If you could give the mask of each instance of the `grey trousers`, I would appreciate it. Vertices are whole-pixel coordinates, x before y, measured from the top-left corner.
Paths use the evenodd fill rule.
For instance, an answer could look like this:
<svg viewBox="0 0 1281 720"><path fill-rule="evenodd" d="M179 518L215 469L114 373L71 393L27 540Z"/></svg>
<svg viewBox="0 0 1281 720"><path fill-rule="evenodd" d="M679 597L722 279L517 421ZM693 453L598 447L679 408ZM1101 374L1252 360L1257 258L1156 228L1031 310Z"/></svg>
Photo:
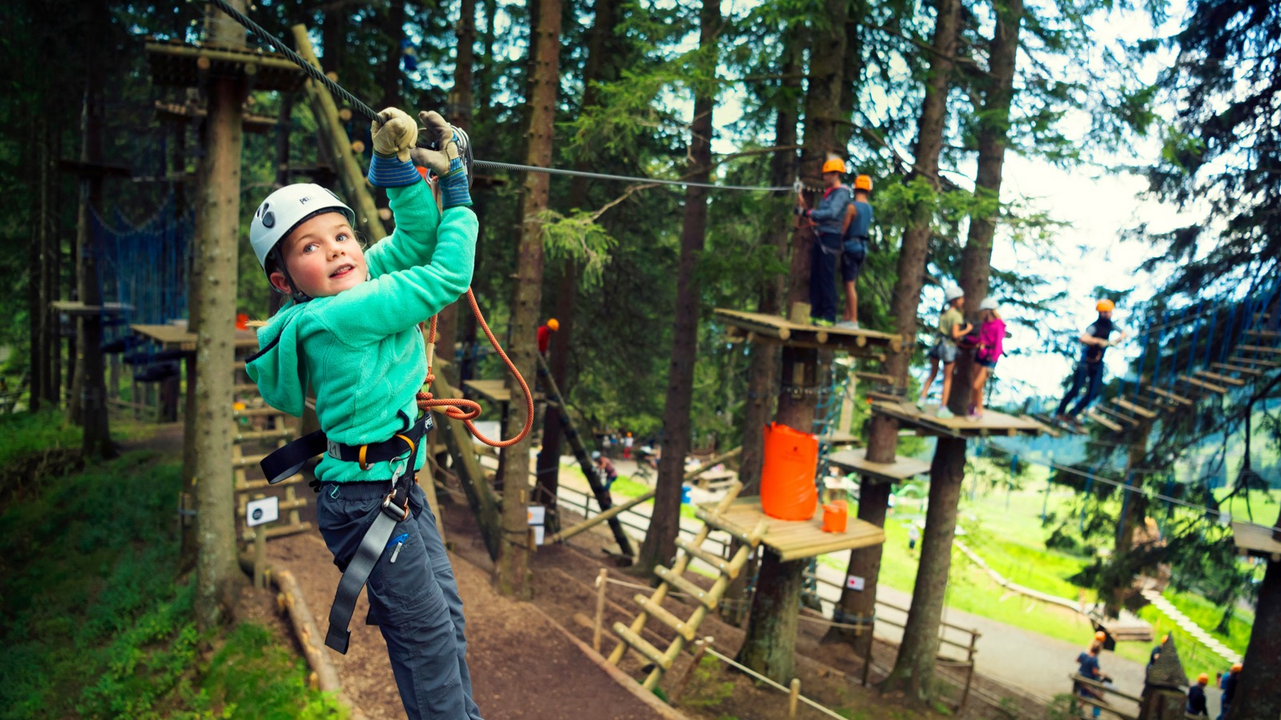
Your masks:
<svg viewBox="0 0 1281 720"><path fill-rule="evenodd" d="M371 609L366 623L378 626L386 642L395 680L408 717L412 720L482 720L474 700L466 658L465 620L456 582L437 526L422 490L414 484L409 495L410 519L396 525L389 543L368 579L367 590ZM345 570L391 487L389 482L323 483L317 502L319 528L339 570Z"/></svg>

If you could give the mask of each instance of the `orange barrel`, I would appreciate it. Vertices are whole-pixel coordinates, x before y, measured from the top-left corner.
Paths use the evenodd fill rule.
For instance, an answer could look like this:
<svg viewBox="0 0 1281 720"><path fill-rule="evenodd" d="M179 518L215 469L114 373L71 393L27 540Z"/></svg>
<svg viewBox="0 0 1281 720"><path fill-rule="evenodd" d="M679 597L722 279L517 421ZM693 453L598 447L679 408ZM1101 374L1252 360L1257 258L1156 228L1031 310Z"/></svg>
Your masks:
<svg viewBox="0 0 1281 720"><path fill-rule="evenodd" d="M817 505L817 490L815 481L818 453L818 439L814 436L778 423L772 423L766 426L764 433L764 458L760 489L762 508L767 516L784 520L808 520L815 514Z"/></svg>
<svg viewBox="0 0 1281 720"><path fill-rule="evenodd" d="M822 507L824 511L822 529L825 532L836 533L843 533L846 531L848 516L848 505L844 502L824 504Z"/></svg>

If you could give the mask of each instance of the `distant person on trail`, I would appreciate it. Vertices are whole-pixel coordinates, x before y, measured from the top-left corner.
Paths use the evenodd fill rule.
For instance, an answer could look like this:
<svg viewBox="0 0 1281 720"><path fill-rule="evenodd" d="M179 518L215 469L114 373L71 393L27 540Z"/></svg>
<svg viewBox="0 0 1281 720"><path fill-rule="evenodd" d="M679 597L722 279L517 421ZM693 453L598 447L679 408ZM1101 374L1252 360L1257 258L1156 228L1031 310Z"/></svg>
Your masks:
<svg viewBox="0 0 1281 720"><path fill-rule="evenodd" d="M868 202L872 188L872 181L869 175L859 175L854 180L853 200L847 207L845 216L841 260L841 271L846 297L846 306L842 321L836 324L836 328L851 329L858 329L857 300L857 291L856 286L867 251L871 225L874 219L872 206Z"/></svg>
<svg viewBox="0 0 1281 720"><path fill-rule="evenodd" d="M426 461L424 435L432 426L430 413L420 417L415 395L422 389L426 352L419 323L444 309L469 288L479 221L472 210L462 136L435 111L418 114L439 149L416 148L419 122L391 107L371 123L373 155L367 174L370 184L387 190L397 229L366 251L354 228L357 214L329 190L310 183L290 184L268 195L252 217L248 239L272 287L292 299L257 332L261 350L247 360L246 370L270 406L300 417L312 387L321 433L282 448L262 462L270 480L295 472L295 466L324 453L314 472L318 482L317 525L343 576L332 607L326 645L344 654L348 648L350 619L362 587L368 589L368 623L378 625L387 645L393 678L408 717L480 720L467 665L464 610L436 520L414 476ZM412 160L429 167L437 179L443 210Z"/></svg>
<svg viewBox="0 0 1281 720"><path fill-rule="evenodd" d="M1082 353L1075 372L1072 384L1057 409L1055 420L1076 422L1079 415L1100 393L1104 366L1102 362L1106 348L1124 340L1127 336L1123 329L1111 320L1115 305L1110 299L1102 299L1095 305L1099 317L1080 335L1079 340L1082 345ZM1068 406L1084 386L1088 386L1085 396L1069 411ZM1113 332L1121 333L1115 340L1110 339Z"/></svg>
<svg viewBox="0 0 1281 720"><path fill-rule="evenodd" d="M1150 668L1157 660L1160 656L1161 650L1163 646L1169 639L1169 635L1165 634L1162 638L1159 644L1154 647L1150 653L1149 662L1146 666Z"/></svg>
<svg viewBox="0 0 1281 720"><path fill-rule="evenodd" d="M1208 717L1207 700L1205 692L1205 688L1209 681L1207 673L1201 673L1198 677L1196 683L1189 688L1187 699L1186 714L1194 716L1203 716Z"/></svg>
<svg viewBox="0 0 1281 720"><path fill-rule="evenodd" d="M549 347L552 333L558 331L559 327L558 319L552 318L537 329L537 345L539 353L546 357Z"/></svg>
<svg viewBox="0 0 1281 720"><path fill-rule="evenodd" d="M1101 643L1092 644L1088 652L1079 655L1077 661L1079 665L1077 674L1084 678L1100 683L1107 681L1108 677L1101 672L1098 657L1101 650ZM1077 683L1077 694L1082 697L1098 700L1103 700L1103 693L1099 690L1081 683ZM1100 716L1102 710L1097 706L1093 706L1092 716L1096 718Z"/></svg>
<svg viewBox="0 0 1281 720"><path fill-rule="evenodd" d="M623 459L630 460L634 443L634 439L631 432L627 432L623 441Z"/></svg>
<svg viewBox="0 0 1281 720"><path fill-rule="evenodd" d="M593 451L591 456L595 464L598 475L604 486L607 492L619 476L612 462L607 458L602 456L599 451Z"/></svg>
<svg viewBox="0 0 1281 720"><path fill-rule="evenodd" d="M1221 699L1221 708L1220 713L1217 717L1217 720L1223 720L1229 716L1230 707L1233 702L1238 681L1238 676L1243 667L1241 663L1236 663L1231 666L1230 672L1223 676L1221 683L1222 692Z"/></svg>
<svg viewBox="0 0 1281 720"><path fill-rule="evenodd" d="M954 365L957 355L956 342L972 330L972 325L964 322L962 311L964 304L964 294L960 287L951 286L944 291L947 308L940 316L938 324L939 338L928 354L930 361L930 373L922 388L917 404L918 409L924 406L926 397L938 373L941 363L943 372L943 384L941 398L937 416L941 418L949 418L953 416L947 406L950 398Z"/></svg>
<svg viewBox="0 0 1281 720"><path fill-rule="evenodd" d="M980 420L983 414L983 392L986 381L1003 353L1003 343L1006 325L1000 316L998 302L993 298L985 298L980 304L980 326L978 342L976 346L974 375L968 416L971 421Z"/></svg>
<svg viewBox="0 0 1281 720"><path fill-rule="evenodd" d="M816 237L811 250L810 299L812 319L817 323L831 325L835 323L837 308L837 295L835 283L836 262L843 252L843 234L846 209L850 202L850 193L841 183L845 168L845 161L832 157L822 165L822 176L825 188L822 198L814 209L805 210L803 195L797 194L798 212L805 215L814 225Z"/></svg>

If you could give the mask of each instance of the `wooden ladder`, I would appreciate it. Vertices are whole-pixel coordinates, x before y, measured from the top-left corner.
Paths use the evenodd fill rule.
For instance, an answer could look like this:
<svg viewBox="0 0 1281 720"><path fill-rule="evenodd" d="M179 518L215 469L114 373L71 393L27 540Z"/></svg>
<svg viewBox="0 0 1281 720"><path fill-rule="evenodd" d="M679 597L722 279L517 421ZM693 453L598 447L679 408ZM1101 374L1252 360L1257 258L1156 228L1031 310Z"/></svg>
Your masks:
<svg viewBox="0 0 1281 720"><path fill-rule="evenodd" d="M307 506L308 500L297 496L296 487L304 482L303 474L295 474L275 486L271 486L266 478L250 479L248 475L249 468L258 469L262 456L245 456L242 447L242 443L272 441L275 447L282 447L298 435L287 414L269 407L233 411L233 423L243 418L262 418L273 426L267 430L243 430L238 422L233 432L231 463L234 475L234 492L236 497L238 526L247 515L247 504L253 495L264 492L270 487L282 487L284 496L279 502L280 520L261 528L269 539L306 531L311 528L311 523L301 520L299 510ZM248 543L253 539L253 530L240 525L242 530L241 541Z"/></svg>
<svg viewBox="0 0 1281 720"><path fill-rule="evenodd" d="M711 513L699 513L704 524L691 541L678 538L676 542L679 552L671 569L659 565L654 572L662 580L649 598L637 592L633 599L642 608L630 626L614 623L613 632L621 639L607 660L617 666L629 647L654 665L643 684L645 689L653 690L687 643L695 639L697 629L710 611L715 609L733 579L737 577L765 533L767 521L763 520L747 535L734 526L720 524L721 515L737 497L742 485L735 480ZM726 560L702 548L713 527L729 533L742 543L731 559ZM650 615L675 631L676 636L666 650L660 650L640 635ZM682 576L693 557L703 561L718 573L711 588L706 590ZM661 605L673 587L698 603L691 617L683 620Z"/></svg>

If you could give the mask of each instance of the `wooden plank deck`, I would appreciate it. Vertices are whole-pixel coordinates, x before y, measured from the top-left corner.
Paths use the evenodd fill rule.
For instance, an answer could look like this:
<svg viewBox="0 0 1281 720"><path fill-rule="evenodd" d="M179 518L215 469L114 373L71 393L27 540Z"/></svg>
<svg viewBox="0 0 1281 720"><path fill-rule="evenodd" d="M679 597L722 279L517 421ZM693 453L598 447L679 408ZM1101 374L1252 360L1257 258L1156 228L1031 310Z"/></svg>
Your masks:
<svg viewBox="0 0 1281 720"><path fill-rule="evenodd" d="M845 351L855 355L874 357L882 356L887 352L901 352L903 343L899 335L869 330L822 327L807 323L798 323L779 316L745 312L719 308L714 311L715 317L726 325L731 335L747 341Z"/></svg>
<svg viewBox="0 0 1281 720"><path fill-rule="evenodd" d="M737 498L720 516L721 523L745 534L750 533L763 519L768 526L760 542L776 550L783 561L799 560L823 554L883 544L885 540L884 531L870 523L849 517L845 533L826 533L822 531L822 511L820 506L809 521L787 521L769 517L762 511L758 498ZM715 507L711 504L700 507L709 512Z"/></svg>
<svg viewBox="0 0 1281 720"><path fill-rule="evenodd" d="M1045 431L1045 426L1033 419L987 410L980 419L973 421L965 417L938 418L936 405L925 405L922 409L908 403L872 402L872 411L893 417L903 423L934 434L957 438L1003 435L1009 436L1020 435L1038 436Z"/></svg>
<svg viewBox="0 0 1281 720"><path fill-rule="evenodd" d="M828 461L844 470L867 476L875 480L886 482L897 482L929 472L930 464L924 461L899 456L891 463L878 463L867 460L865 448L843 450L829 455Z"/></svg>
<svg viewBox="0 0 1281 720"><path fill-rule="evenodd" d="M190 332L184 327L172 325L130 324L130 331L156 343L168 350L177 350L185 352L195 352L197 339L196 333ZM249 330L234 330L235 347L240 349L255 348L259 346L256 332Z"/></svg>
<svg viewBox="0 0 1281 720"><path fill-rule="evenodd" d="M1281 541L1274 539L1271 529L1259 525L1237 521L1233 521L1232 526L1235 545L1240 553L1263 558L1275 562L1281 561Z"/></svg>

